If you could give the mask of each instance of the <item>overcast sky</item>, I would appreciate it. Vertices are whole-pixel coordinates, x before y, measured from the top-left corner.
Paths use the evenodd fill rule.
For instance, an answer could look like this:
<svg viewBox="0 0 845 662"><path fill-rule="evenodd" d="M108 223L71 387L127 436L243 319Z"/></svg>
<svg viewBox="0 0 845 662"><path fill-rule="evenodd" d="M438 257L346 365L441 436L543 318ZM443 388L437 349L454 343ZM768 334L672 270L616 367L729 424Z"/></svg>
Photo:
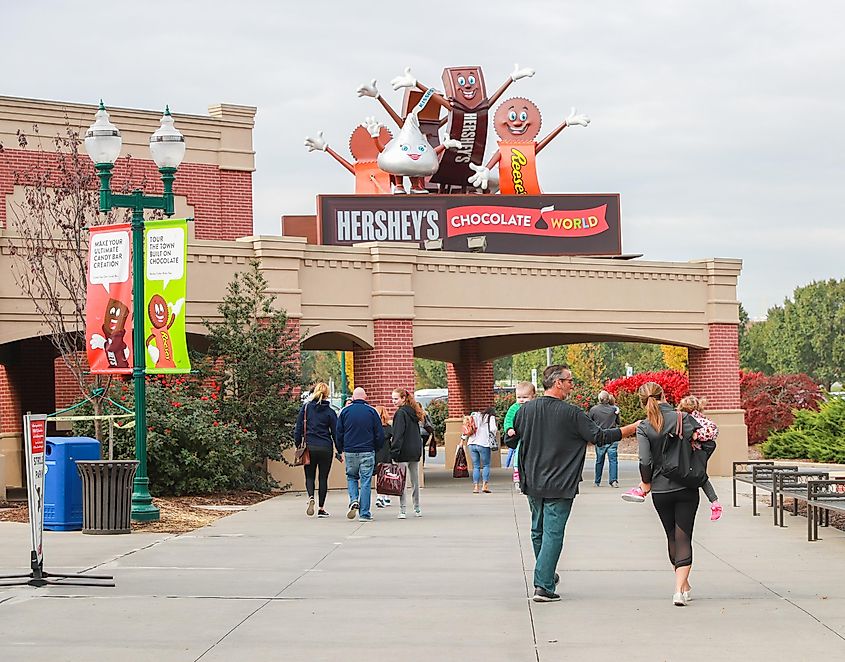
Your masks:
<svg viewBox="0 0 845 662"><path fill-rule="evenodd" d="M497 88L517 63L537 69L535 77L516 82L505 94L531 97L543 114L542 136L565 118L572 106L592 117L591 126L566 129L538 158L539 181L546 192L621 192L623 250L653 259L684 260L715 256L744 260L738 296L753 317L759 317L801 285L820 279L841 278L845 247L843 187L845 180L845 73L842 2L721 1L458 2L218 2L158 2L116 3L32 0L0 3L3 44L0 54L0 94L87 103L153 109L169 104L174 113L206 114L208 105L223 102L256 106L255 233L278 234L281 214L314 213L316 193L352 193L353 178L323 153L307 153L302 139L322 128L330 145L346 156L349 133L369 113L390 122L375 100L357 98L354 88L375 77L384 96L397 108L402 98L388 83L409 64L420 81L439 87L443 67L481 64L490 90Z"/></svg>

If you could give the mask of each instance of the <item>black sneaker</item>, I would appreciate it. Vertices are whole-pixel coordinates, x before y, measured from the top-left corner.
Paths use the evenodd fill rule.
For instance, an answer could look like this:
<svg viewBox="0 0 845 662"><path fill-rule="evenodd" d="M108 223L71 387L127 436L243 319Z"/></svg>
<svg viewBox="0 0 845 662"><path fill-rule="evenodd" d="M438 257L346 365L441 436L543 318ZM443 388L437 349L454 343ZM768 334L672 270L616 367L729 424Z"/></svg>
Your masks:
<svg viewBox="0 0 845 662"><path fill-rule="evenodd" d="M317 517L320 518L326 518L330 517L330 514L325 510L321 508L318 510Z"/></svg>
<svg viewBox="0 0 845 662"><path fill-rule="evenodd" d="M561 598L559 594L547 591L540 587L535 587L535 593L534 591L533 601L538 602L547 602L560 601Z"/></svg>
<svg viewBox="0 0 845 662"><path fill-rule="evenodd" d="M560 575L556 572L554 575L554 583L556 587L560 582Z"/></svg>
<svg viewBox="0 0 845 662"><path fill-rule="evenodd" d="M349 508L346 517L351 520L355 519L357 512L359 508L359 505L357 501L353 501L349 506Z"/></svg>

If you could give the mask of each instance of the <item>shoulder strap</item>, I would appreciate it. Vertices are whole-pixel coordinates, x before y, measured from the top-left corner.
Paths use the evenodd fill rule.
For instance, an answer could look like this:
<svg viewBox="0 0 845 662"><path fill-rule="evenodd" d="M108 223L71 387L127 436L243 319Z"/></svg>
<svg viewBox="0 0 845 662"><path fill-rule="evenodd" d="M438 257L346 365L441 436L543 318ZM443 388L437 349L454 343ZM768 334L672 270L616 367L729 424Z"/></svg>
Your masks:
<svg viewBox="0 0 845 662"><path fill-rule="evenodd" d="M307 444L307 416L308 406L311 402L305 402L304 414L303 437L303 444Z"/></svg>
<svg viewBox="0 0 845 662"><path fill-rule="evenodd" d="M677 415L676 434L679 437L683 438L683 415L681 411L677 411Z"/></svg>

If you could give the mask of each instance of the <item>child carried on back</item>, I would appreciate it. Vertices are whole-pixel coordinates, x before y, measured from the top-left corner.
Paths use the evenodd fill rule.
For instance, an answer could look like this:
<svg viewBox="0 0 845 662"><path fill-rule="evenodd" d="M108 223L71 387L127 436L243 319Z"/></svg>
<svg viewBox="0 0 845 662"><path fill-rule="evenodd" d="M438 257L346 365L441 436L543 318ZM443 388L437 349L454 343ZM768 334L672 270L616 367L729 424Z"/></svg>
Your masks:
<svg viewBox="0 0 845 662"><path fill-rule="evenodd" d="M692 442L694 449L703 449L707 455L708 461L716 448L716 440L719 431L717 425L710 419L703 415L702 411L706 403L705 399L690 395L683 398L678 405L678 409L691 415L701 426L694 432ZM711 520L719 520L723 511L713 487L709 479L701 487L711 504Z"/></svg>

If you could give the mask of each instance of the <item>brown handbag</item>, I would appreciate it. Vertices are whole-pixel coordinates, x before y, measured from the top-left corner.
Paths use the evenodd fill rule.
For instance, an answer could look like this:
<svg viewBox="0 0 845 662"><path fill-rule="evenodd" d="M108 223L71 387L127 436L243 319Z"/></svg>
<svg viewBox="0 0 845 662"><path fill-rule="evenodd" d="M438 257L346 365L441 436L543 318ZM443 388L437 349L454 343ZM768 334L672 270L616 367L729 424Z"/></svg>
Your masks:
<svg viewBox="0 0 845 662"><path fill-rule="evenodd" d="M307 401L304 406L303 444L296 448L295 452L293 466L304 466L310 464L310 453L307 447L307 408L308 404Z"/></svg>

